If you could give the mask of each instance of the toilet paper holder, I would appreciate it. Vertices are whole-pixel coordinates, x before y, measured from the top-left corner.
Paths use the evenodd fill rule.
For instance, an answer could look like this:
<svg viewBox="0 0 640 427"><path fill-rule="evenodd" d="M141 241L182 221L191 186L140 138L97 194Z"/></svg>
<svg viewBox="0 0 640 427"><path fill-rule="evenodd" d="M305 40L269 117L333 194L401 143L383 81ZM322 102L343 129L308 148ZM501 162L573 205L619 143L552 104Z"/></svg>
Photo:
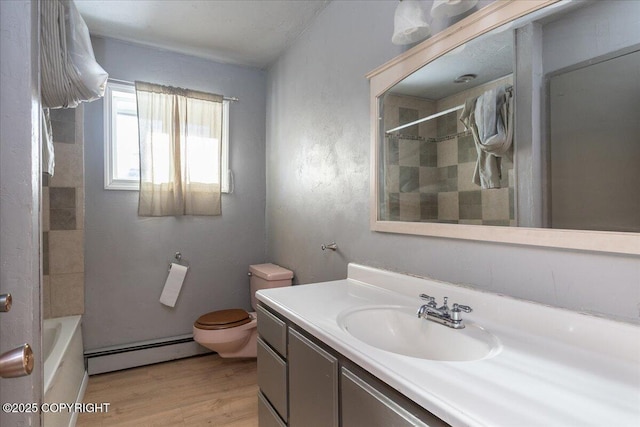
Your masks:
<svg viewBox="0 0 640 427"><path fill-rule="evenodd" d="M187 267L189 267L189 262L184 259L183 258L181 252L176 252L174 256L175 261L173 261L169 262L169 271L171 268L171 266L174 262L180 265Z"/></svg>

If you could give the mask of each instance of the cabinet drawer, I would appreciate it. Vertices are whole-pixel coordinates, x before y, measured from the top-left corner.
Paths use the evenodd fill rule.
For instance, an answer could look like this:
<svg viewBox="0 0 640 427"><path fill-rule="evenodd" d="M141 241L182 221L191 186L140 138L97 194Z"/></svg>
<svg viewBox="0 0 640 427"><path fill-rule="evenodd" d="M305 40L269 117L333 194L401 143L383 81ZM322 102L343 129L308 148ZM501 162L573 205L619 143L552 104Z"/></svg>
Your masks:
<svg viewBox="0 0 640 427"><path fill-rule="evenodd" d="M341 370L341 377L342 391L341 395L342 419L342 427L440 427L449 425L422 408L418 408L415 403L407 401L405 406L392 399L387 395L388 391L382 392L343 366Z"/></svg>
<svg viewBox="0 0 640 427"><path fill-rule="evenodd" d="M285 323L259 305L256 310L257 314L258 333L262 338L265 341L279 353L282 357L286 358L286 336L287 328Z"/></svg>
<svg viewBox="0 0 640 427"><path fill-rule="evenodd" d="M280 356L267 345L266 345L262 339L258 338L257 354L258 358L257 363L258 384L260 389L264 395L283 420L287 421L287 366Z"/></svg>
<svg viewBox="0 0 640 427"><path fill-rule="evenodd" d="M277 413L263 395L260 391L258 394L258 409L259 427L286 427L286 425L280 418Z"/></svg>

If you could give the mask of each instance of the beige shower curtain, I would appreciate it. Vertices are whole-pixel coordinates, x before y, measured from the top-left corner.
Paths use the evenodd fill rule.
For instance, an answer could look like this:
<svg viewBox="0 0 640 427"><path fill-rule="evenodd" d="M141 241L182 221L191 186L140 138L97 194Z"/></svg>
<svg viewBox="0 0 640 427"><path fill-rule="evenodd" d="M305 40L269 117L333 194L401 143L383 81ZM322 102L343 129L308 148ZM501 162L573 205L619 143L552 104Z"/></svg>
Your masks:
<svg viewBox="0 0 640 427"><path fill-rule="evenodd" d="M222 121L222 96L184 89L136 81L136 91L139 127L140 153L140 186L138 215L144 216L217 215L221 215L221 197L220 193L221 175L220 168Z"/></svg>

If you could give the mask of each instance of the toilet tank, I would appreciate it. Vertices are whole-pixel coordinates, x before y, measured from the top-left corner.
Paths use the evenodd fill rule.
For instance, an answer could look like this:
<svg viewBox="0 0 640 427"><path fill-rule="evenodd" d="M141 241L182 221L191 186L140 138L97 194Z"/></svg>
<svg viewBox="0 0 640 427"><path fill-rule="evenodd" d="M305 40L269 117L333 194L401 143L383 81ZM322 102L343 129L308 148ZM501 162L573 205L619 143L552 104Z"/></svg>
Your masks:
<svg viewBox="0 0 640 427"><path fill-rule="evenodd" d="M257 300L255 294L257 290L289 286L292 284L293 273L292 271L271 263L265 263L267 264L249 265L251 298L251 306L255 309L257 305Z"/></svg>

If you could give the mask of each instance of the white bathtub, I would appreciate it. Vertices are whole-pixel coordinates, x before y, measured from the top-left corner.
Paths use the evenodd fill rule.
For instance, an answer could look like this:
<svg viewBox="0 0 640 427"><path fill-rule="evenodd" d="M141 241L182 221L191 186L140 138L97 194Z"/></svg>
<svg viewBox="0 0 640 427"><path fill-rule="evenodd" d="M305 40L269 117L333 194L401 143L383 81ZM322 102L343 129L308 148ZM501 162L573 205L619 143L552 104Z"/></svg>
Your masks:
<svg viewBox="0 0 640 427"><path fill-rule="evenodd" d="M81 316L70 316L45 320L43 327L44 382L44 403L75 403L82 402L88 379L84 364L83 347L81 328ZM66 411L56 412L44 412L44 427L75 426L78 413L70 413Z"/></svg>

